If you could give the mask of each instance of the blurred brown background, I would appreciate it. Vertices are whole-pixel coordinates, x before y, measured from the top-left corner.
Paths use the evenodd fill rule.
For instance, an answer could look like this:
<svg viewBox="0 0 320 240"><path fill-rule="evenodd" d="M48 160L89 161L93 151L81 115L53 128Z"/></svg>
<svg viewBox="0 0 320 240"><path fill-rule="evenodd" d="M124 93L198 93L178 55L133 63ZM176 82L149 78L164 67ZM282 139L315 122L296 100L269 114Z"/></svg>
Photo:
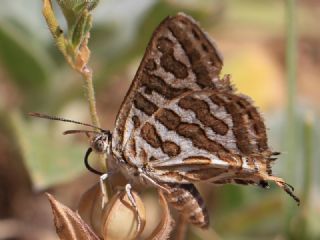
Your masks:
<svg viewBox="0 0 320 240"><path fill-rule="evenodd" d="M234 83L240 91L252 97L263 113L268 129L270 144L274 150L283 152L275 165L274 172L296 187L296 193L304 201L299 209L288 196L274 186L267 191L254 187L232 186L215 187L206 185L200 187L210 211L211 223L210 229L207 233L191 227L187 234L189 240L208 239L275 239L320 239L319 150L317 146L319 141L320 37L319 19L320 13L320 0L297 0L295 19L288 17L289 1L269 0L262 1L250 0L187 0L157 0L103 0L93 12L94 23L89 44L92 52L90 64L94 72L94 81L97 98L98 112L103 127L112 130L116 114L142 57L144 50L152 32L162 19L177 12L183 11L193 16L216 42L224 57L224 73L230 73ZM84 96L81 76L72 71L56 48L41 13L41 0L2 0L0 4L0 239L57 239L54 231L50 207L43 193L47 191L69 207L75 210L79 196L99 179L86 171L83 162L83 155L88 145L85 138L80 136L61 136L65 129L74 129L73 125L29 118L26 112L37 111L90 123L87 103ZM296 72L297 81L288 82L288 71L286 59L294 57L294 49L287 49L287 24L295 20L296 24L297 66L291 71ZM159 212L151 209L147 214L157 220ZM156 201L152 195L147 195L148 202ZM289 103L293 105L294 113L290 114ZM65 26L60 12L61 25Z"/></svg>

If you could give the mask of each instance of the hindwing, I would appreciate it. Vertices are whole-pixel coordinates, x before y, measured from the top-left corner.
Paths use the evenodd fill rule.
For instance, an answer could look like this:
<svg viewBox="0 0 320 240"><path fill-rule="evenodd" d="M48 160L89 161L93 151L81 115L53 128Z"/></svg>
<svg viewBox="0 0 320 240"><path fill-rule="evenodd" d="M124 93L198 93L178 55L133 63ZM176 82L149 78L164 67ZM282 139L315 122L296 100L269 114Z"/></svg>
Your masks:
<svg viewBox="0 0 320 240"><path fill-rule="evenodd" d="M184 93L153 113L146 121L133 132L124 149L124 155L129 162L142 166L147 165L152 176L160 181L185 183L195 181L202 181L217 182L231 177L242 179L246 174L250 175L257 170L271 175L269 158L272 154L267 145L266 131L264 123L257 110L247 97L227 91L219 91L212 89L206 89Z"/></svg>

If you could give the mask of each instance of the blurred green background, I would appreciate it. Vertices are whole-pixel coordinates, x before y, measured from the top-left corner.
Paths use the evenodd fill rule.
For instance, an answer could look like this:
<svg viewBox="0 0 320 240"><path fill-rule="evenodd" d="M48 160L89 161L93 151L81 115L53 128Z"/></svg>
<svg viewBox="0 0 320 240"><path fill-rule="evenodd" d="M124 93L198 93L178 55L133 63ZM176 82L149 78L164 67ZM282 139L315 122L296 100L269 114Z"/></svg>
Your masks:
<svg viewBox="0 0 320 240"><path fill-rule="evenodd" d="M274 167L274 173L295 186L297 195L303 200L299 208L285 193L273 186L267 191L259 188L227 185L222 187L200 186L210 212L211 224L209 231L203 231L193 228L188 229L187 239L193 240L204 239L275 239L320 239L319 150L317 146L319 141L320 37L319 19L320 13L320 0L287 1L271 0L260 1L254 0L162 0L102 0L92 13L94 21L89 44L92 53L90 65L94 72L94 82L97 98L98 112L103 128L112 129L117 111L139 64L151 33L164 17L183 11L193 16L216 42L224 57L224 73L230 73L234 83L240 91L252 97L263 113L268 128L269 142L273 150L283 152ZM80 136L62 136L63 130L74 129L73 125L29 118L26 112L37 111L90 123L87 103L84 94L82 77L70 69L54 44L41 13L42 4L40 0L2 0L0 7L0 239L57 239L53 227L51 211L43 192L47 190L63 203L75 209L79 198L86 189L97 181L97 177L87 172L83 164L83 155L88 145L85 138ZM62 27L66 25L60 11L56 8Z"/></svg>

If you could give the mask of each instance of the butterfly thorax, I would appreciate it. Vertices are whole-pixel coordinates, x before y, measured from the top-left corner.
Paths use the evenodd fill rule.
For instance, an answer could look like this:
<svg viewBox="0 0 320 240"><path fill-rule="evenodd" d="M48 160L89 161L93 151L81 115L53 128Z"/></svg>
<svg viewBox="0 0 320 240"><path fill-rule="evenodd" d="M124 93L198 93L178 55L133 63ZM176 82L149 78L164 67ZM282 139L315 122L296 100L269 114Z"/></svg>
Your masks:
<svg viewBox="0 0 320 240"><path fill-rule="evenodd" d="M112 148L112 135L109 131L105 131L98 134L93 138L91 142L91 146L94 151L98 153L104 153L108 155L111 154L113 158L116 162L113 164L116 169L113 170L117 171L120 171L130 182L135 183L139 182L140 184L144 182L142 178L140 177L141 173L145 173L145 167L142 165L133 164L133 163L128 161L128 157L127 159L121 152L114 151L114 148Z"/></svg>
<svg viewBox="0 0 320 240"><path fill-rule="evenodd" d="M117 151L116 148L111 148L111 154L113 158L116 161L113 164L116 169L115 170L120 172L132 185L144 186L148 186L153 185L148 181L147 181L145 177L142 176L148 176L148 168L149 167L144 164L140 164L137 162L133 162L121 152Z"/></svg>

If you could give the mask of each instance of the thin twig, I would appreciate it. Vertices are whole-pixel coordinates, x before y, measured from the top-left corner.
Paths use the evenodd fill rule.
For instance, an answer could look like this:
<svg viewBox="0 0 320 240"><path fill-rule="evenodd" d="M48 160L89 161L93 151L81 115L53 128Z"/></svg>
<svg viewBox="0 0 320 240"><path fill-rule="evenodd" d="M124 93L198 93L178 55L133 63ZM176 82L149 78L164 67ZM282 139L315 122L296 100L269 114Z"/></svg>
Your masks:
<svg viewBox="0 0 320 240"><path fill-rule="evenodd" d="M86 66L86 68L85 66L81 72L80 72L83 77L85 86L85 94L87 98L87 100L89 104L89 108L92 124L98 128L100 128L100 122L98 117L96 105L95 94L93 84L93 77L92 79L93 73L91 69L90 71L90 68ZM97 157L99 158L99 162L102 166L104 170L104 172L108 172L108 168L106 158L107 160L107 158L106 154L101 154ZM110 181L106 181L106 186L107 194L110 199L113 194L112 187L110 183Z"/></svg>

